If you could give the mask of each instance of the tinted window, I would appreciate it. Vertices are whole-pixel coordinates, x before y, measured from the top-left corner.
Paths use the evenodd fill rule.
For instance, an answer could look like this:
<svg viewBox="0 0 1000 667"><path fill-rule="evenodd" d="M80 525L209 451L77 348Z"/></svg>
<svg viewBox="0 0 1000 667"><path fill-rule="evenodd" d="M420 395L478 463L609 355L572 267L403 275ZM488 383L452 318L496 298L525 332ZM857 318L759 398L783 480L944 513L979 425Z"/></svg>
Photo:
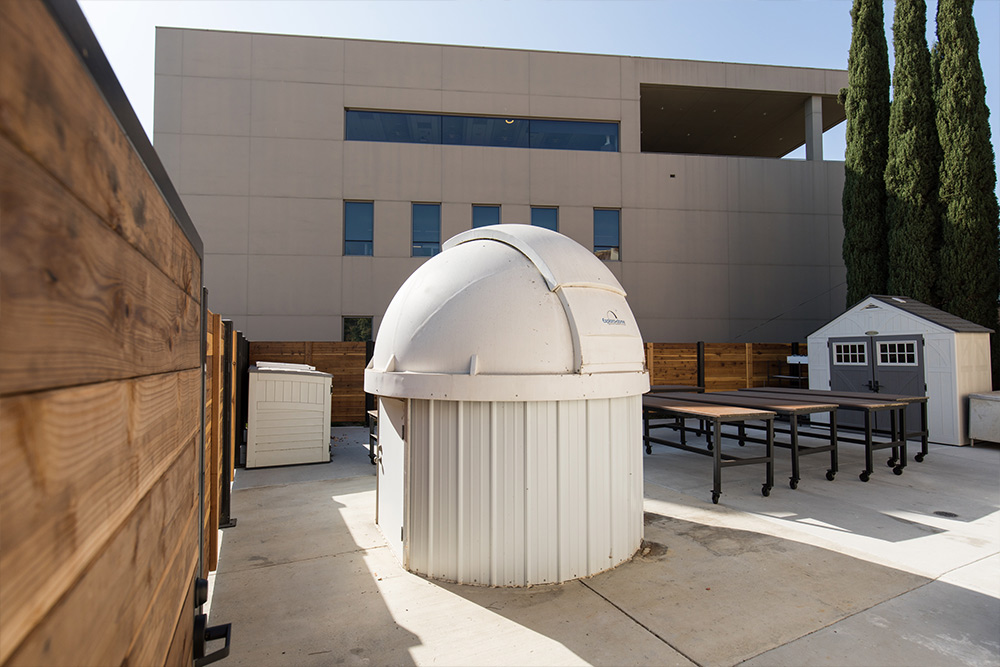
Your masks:
<svg viewBox="0 0 1000 667"><path fill-rule="evenodd" d="M416 257L423 256L431 256L437 254L440 250L440 204L412 204L412 256Z"/></svg>
<svg viewBox="0 0 1000 667"><path fill-rule="evenodd" d="M618 152L618 126L612 123L572 121L559 121L535 119L531 121L530 148L605 151Z"/></svg>
<svg viewBox="0 0 1000 667"><path fill-rule="evenodd" d="M355 202L347 201L344 205L344 255L373 255L373 202Z"/></svg>
<svg viewBox="0 0 1000 667"><path fill-rule="evenodd" d="M558 209L547 207L533 207L531 210L531 225L544 227L553 231L558 231Z"/></svg>
<svg viewBox="0 0 1000 667"><path fill-rule="evenodd" d="M343 333L342 340L347 341L362 342L372 340L372 317L343 317Z"/></svg>
<svg viewBox="0 0 1000 667"><path fill-rule="evenodd" d="M460 116L412 113L346 110L345 135L346 140L461 145L603 151L618 151L618 139L619 127L617 122L575 121L477 116Z"/></svg>
<svg viewBox="0 0 1000 667"><path fill-rule="evenodd" d="M346 117L346 138L350 140L441 144L441 117L437 115L362 111L348 111Z"/></svg>
<svg viewBox="0 0 1000 667"><path fill-rule="evenodd" d="M529 147L529 121L522 119L509 119L485 117L442 116L442 144L486 146Z"/></svg>
<svg viewBox="0 0 1000 667"><path fill-rule="evenodd" d="M594 252L600 259L609 260L620 260L620 211L609 209L594 209Z"/></svg>
<svg viewBox="0 0 1000 667"><path fill-rule="evenodd" d="M473 205L472 210L472 224L473 228L481 227L491 225L500 224L500 206L492 205Z"/></svg>

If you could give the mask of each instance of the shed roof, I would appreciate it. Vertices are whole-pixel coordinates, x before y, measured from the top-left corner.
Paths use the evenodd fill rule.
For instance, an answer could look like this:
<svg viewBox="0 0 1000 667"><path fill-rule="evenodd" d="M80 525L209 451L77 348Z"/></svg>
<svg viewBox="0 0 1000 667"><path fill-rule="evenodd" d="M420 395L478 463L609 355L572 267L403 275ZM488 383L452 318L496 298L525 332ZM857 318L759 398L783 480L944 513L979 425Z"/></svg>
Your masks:
<svg viewBox="0 0 1000 667"><path fill-rule="evenodd" d="M959 333L992 333L992 330L911 298L901 296L871 295L869 297L938 325Z"/></svg>

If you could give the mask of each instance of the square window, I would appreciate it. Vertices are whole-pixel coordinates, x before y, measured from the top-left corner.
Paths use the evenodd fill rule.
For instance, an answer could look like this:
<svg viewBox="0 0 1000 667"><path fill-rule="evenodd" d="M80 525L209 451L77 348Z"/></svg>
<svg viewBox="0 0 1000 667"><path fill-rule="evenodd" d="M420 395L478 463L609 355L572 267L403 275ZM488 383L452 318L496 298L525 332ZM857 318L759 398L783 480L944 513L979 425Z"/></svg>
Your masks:
<svg viewBox="0 0 1000 667"><path fill-rule="evenodd" d="M371 256L373 252L373 202L344 201L344 255L352 255Z"/></svg>
<svg viewBox="0 0 1000 667"><path fill-rule="evenodd" d="M835 352L835 363L839 365L867 365L866 345L863 343L837 343L834 348Z"/></svg>
<svg viewBox="0 0 1000 667"><path fill-rule="evenodd" d="M500 224L500 205L472 205L472 227L475 228L492 225Z"/></svg>
<svg viewBox="0 0 1000 667"><path fill-rule="evenodd" d="M558 208L552 207L531 207L531 225L538 226L554 231L558 231Z"/></svg>
<svg viewBox="0 0 1000 667"><path fill-rule="evenodd" d="M916 341L902 341L900 342L879 342L879 365L890 366L913 366L917 365Z"/></svg>
<svg viewBox="0 0 1000 667"><path fill-rule="evenodd" d="M436 255L440 252L440 204L412 204L412 257L424 257Z"/></svg>
<svg viewBox="0 0 1000 667"><path fill-rule="evenodd" d="M616 209L594 209L594 253L602 260L620 261L620 211Z"/></svg>
<svg viewBox="0 0 1000 667"><path fill-rule="evenodd" d="M372 340L372 317L343 317L343 333L342 340L346 342L364 342Z"/></svg>

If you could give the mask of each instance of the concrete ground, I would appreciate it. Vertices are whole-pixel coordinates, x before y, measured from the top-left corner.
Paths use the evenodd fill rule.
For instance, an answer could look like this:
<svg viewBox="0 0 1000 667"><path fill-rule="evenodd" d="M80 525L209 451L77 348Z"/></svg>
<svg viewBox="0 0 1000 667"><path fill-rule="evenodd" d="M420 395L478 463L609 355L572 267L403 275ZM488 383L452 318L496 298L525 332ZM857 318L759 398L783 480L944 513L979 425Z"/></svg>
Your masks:
<svg viewBox="0 0 1000 667"><path fill-rule="evenodd" d="M789 489L789 452L776 449L775 489L762 498L763 466L724 469L721 502L710 503L711 461L706 457L660 446L645 456L645 545L638 555L614 570L584 580L522 589L491 589L431 581L404 571L390 554L373 520L376 481L367 455L365 428L334 428L334 456L329 464L238 471L231 503L238 525L222 532L220 563L213 583L210 624L233 623L232 652L223 665L737 665L1000 665L1000 446L989 444L960 448L933 445L925 463L910 463L901 477L893 475L881 454L870 483L859 482L864 448L847 444L840 446L840 472L833 482L824 479L829 455L804 456L798 489Z"/></svg>

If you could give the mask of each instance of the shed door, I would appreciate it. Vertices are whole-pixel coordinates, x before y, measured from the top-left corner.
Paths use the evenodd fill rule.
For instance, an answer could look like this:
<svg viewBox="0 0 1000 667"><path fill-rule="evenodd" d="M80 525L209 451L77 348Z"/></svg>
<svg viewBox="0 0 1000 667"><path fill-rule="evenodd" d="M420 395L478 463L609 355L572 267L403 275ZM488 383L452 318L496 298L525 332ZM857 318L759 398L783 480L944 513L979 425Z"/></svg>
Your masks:
<svg viewBox="0 0 1000 667"><path fill-rule="evenodd" d="M406 450L405 430L406 420L406 400L383 398L379 398L378 441L379 458L377 469L377 523L386 540L389 547L404 568L406 564L403 545L405 464Z"/></svg>
<svg viewBox="0 0 1000 667"><path fill-rule="evenodd" d="M868 391L901 395L922 396L926 394L924 374L923 349L923 336L916 335L836 338L830 338L831 391ZM863 413L840 410L838 414L838 424L863 427ZM919 405L912 405L907 408L906 417L909 430L913 430L919 422ZM879 428L889 428L888 419L881 412L877 418L883 421L873 425Z"/></svg>
<svg viewBox="0 0 1000 667"><path fill-rule="evenodd" d="M874 339L874 378L880 392L908 396L926 396L923 353L923 338L920 334L908 336L879 336ZM919 425L920 413L920 406L915 404L907 407L906 416L907 430L912 431Z"/></svg>
<svg viewBox="0 0 1000 667"><path fill-rule="evenodd" d="M873 386L872 356L871 351L872 342L870 337L853 337L849 338L831 338L829 342L831 378L831 391L852 391L857 392L870 391ZM864 414L858 411L838 410L837 423L843 426L864 427Z"/></svg>

